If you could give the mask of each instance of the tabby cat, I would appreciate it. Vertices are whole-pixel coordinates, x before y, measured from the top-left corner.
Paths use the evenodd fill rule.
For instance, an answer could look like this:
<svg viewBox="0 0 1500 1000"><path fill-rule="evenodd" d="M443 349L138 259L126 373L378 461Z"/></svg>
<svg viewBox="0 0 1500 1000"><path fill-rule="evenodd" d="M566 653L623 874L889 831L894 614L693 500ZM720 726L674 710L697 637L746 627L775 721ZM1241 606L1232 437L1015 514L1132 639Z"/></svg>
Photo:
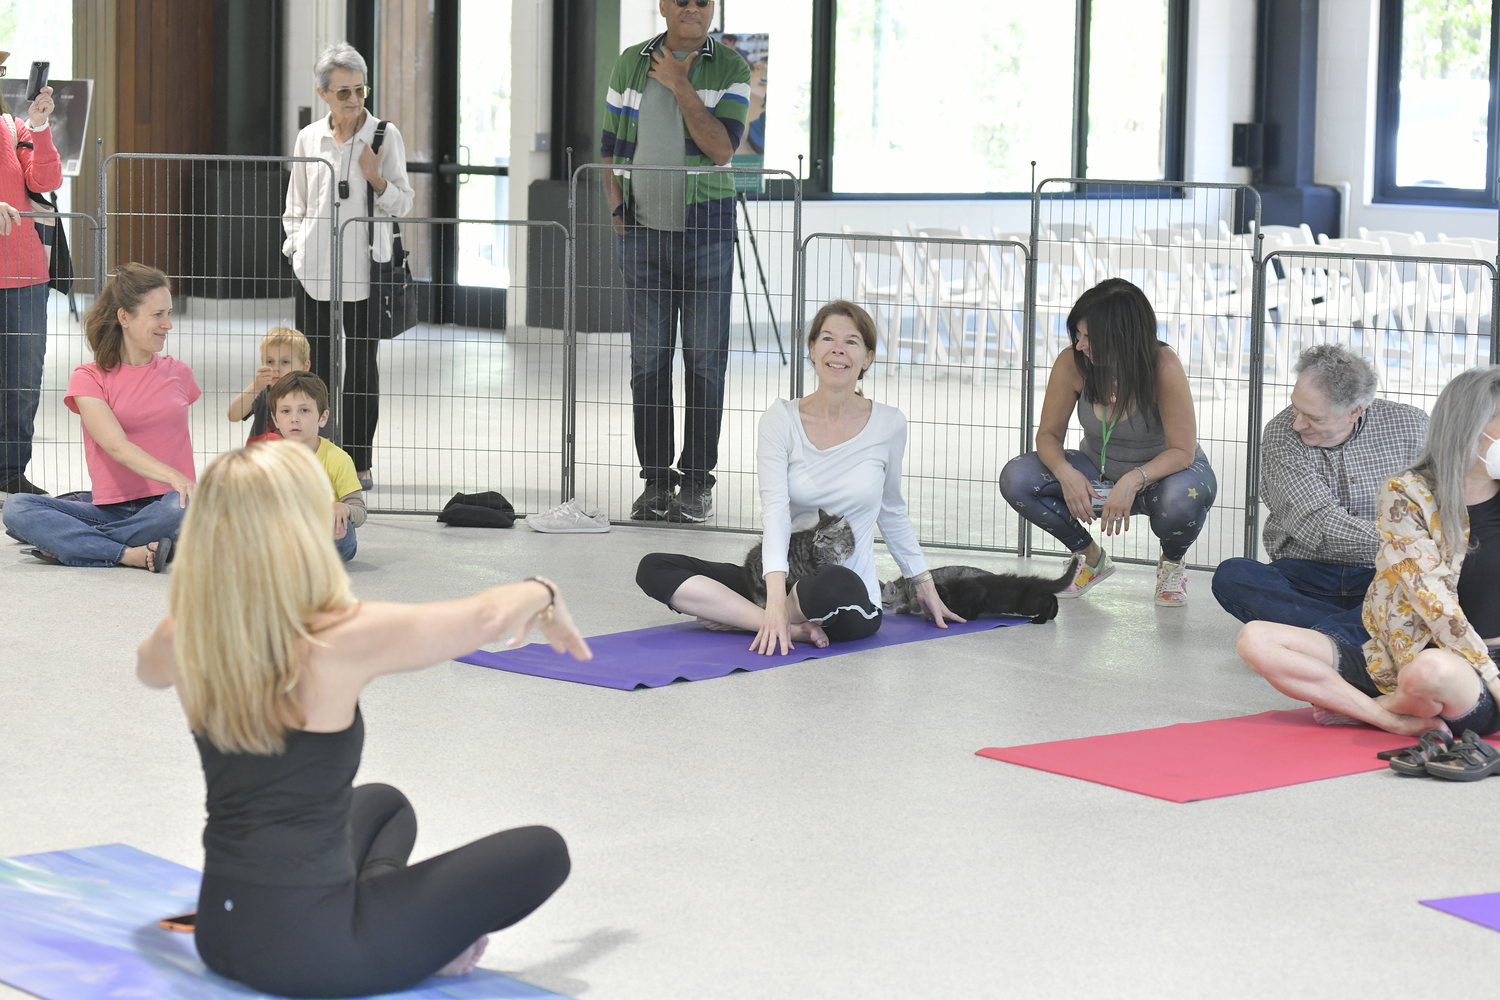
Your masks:
<svg viewBox="0 0 1500 1000"><path fill-rule="evenodd" d="M854 552L855 538L846 518L840 515L831 515L819 508L819 521L815 527L791 533L788 554L789 570L786 583L788 591L798 580L824 565L841 565ZM759 606L766 607L766 592L762 559L762 543L757 543L747 554L744 568L750 590Z"/></svg>
<svg viewBox="0 0 1500 1000"><path fill-rule="evenodd" d="M1056 594L1067 587L1076 573L1079 557L1074 556L1062 575L1054 579L1018 574L997 574L966 566L946 566L933 569L933 581L944 604L957 615L968 620L984 617L1025 617L1038 624L1051 620L1059 612ZM922 610L916 600L915 589L908 578L903 577L882 584L882 603L886 613L919 614Z"/></svg>

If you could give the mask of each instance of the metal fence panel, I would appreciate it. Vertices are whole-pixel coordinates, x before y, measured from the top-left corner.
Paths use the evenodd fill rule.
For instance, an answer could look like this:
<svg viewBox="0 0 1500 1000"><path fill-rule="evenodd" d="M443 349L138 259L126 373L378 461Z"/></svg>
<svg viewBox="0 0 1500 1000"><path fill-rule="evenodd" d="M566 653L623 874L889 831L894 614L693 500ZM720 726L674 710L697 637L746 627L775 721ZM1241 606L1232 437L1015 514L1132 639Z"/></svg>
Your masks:
<svg viewBox="0 0 1500 1000"><path fill-rule="evenodd" d="M905 499L919 539L924 545L1015 551L1020 519L999 496L997 483L1001 467L1022 445L1023 385L1028 377L1022 349L1028 247L1015 240L969 239L966 232L913 227L914 235L853 232L811 234L804 242L804 305L799 317L805 325L825 302L844 298L864 308L875 319L878 336L876 360L864 379L866 396L899 408L908 419L908 443L903 469ZM798 363L808 367L802 337L797 342Z"/></svg>
<svg viewBox="0 0 1500 1000"><path fill-rule="evenodd" d="M546 263L563 261L568 233L560 223L408 217L399 221L403 242L419 240L429 248L431 280L416 282L409 294L416 295L422 322L388 341L372 340L368 329L347 329L342 320L348 309L332 308L336 342L346 376L335 390L347 449L359 446L360 408L374 402L378 411L370 449L375 488L366 500L372 512L436 514L455 493L500 492L523 514L547 509L558 502L562 472L566 354L561 317L554 326L520 321L533 314L531 299L564 295L565 272ZM369 242L369 216L341 220L335 260L342 260L343 241ZM447 257L470 244L492 248L482 267ZM374 355L380 375L373 387L362 377L363 359ZM357 288L355 276L343 275L338 302ZM513 263L525 258L529 277L521 284Z"/></svg>
<svg viewBox="0 0 1500 1000"><path fill-rule="evenodd" d="M1041 181L1033 195L1033 242L1036 272L1029 304L1034 320L1034 399L1027 429L1028 451L1053 363L1070 342L1065 319L1080 294L1108 277L1125 278L1143 289L1156 312L1159 338L1173 348L1185 368L1195 404L1198 441L1219 480L1217 498L1206 525L1186 557L1189 565L1206 568L1243 551L1247 517L1252 366L1260 320L1255 303L1256 248L1252 238L1238 231L1259 224L1259 195L1244 185L1117 181L1053 178ZM1116 561L1155 563L1160 548L1147 526L1138 518L1130 532L1109 540L1095 533ZM1032 531L1029 544L1035 551L1065 553L1062 545L1040 531ZM1082 436L1074 419L1065 442L1066 448L1079 448Z"/></svg>
<svg viewBox="0 0 1500 1000"><path fill-rule="evenodd" d="M1445 384L1459 372L1491 363L1496 265L1470 257L1470 247L1456 247L1451 257L1436 243L1428 256L1369 255L1329 252L1312 246L1268 250L1265 271L1267 314L1264 388L1259 401L1262 419L1256 431L1288 405L1295 378L1293 367L1300 352L1314 344L1337 343L1372 361L1379 378L1381 397L1430 410Z"/></svg>
<svg viewBox="0 0 1500 1000"><path fill-rule="evenodd" d="M18 463L22 468L1 470L0 485L12 474L24 474L34 484L55 495L91 488L84 464L80 423L64 403L69 378L77 366L93 359L84 334L83 318L95 298L99 286L95 255L73 252L75 279L69 295L36 283L28 261L0 258L0 283L30 286L43 304L44 329L19 330L0 335L0 372L13 366L23 373L30 364L41 363L40 391L33 395L23 390L0 390L0 404L10 417L7 426L24 425L26 413L31 413L32 431L28 466L24 426L17 427L17 434L0 441L6 464ZM33 228L39 218L64 220L70 245L75 249L92 242L99 228L93 216L82 213L39 214L24 211L19 225ZM7 371L7 381L16 376Z"/></svg>
<svg viewBox="0 0 1500 1000"><path fill-rule="evenodd" d="M314 158L148 154L114 154L101 161L99 183L102 264L108 277L127 261L158 267L170 278L174 299L173 327L164 352L191 366L203 396L189 411L195 463L200 471L214 456L244 443L251 424L228 418L230 405L255 382L262 338L274 327L296 328L295 275L282 250L286 236L282 222L290 167L305 164L309 184L328 185L330 207L326 252L332 252L337 206L333 193L334 173L328 161Z"/></svg>
<svg viewBox="0 0 1500 1000"><path fill-rule="evenodd" d="M615 167L591 163L574 171L570 192L572 294L569 298L573 373L569 456L573 492L585 507L601 509L616 521L629 520L634 502L643 489L642 466L714 477L712 512L705 527L758 533L760 521L755 461L758 417L774 399L791 395L800 190L798 179L785 172L726 168ZM616 218L606 180L617 185L622 178L631 184L630 206ZM734 197L691 200L717 178L733 181ZM789 197L765 198L760 193L775 184ZM695 431L694 446L683 435Z"/></svg>

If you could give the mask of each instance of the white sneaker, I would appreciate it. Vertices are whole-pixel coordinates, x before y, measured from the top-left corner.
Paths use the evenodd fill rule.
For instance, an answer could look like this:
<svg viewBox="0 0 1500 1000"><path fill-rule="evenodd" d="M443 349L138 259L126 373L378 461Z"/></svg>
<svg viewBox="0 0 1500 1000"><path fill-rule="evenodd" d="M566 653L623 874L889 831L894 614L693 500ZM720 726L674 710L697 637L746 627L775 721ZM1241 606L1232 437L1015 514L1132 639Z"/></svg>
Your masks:
<svg viewBox="0 0 1500 1000"><path fill-rule="evenodd" d="M608 517L600 511L587 512L573 499L542 513L528 515L524 520L533 530L545 533L601 533L610 531L610 523Z"/></svg>
<svg viewBox="0 0 1500 1000"><path fill-rule="evenodd" d="M1181 562L1173 562L1161 557L1158 565L1155 604L1164 607L1181 607L1188 603L1185 582L1185 570Z"/></svg>

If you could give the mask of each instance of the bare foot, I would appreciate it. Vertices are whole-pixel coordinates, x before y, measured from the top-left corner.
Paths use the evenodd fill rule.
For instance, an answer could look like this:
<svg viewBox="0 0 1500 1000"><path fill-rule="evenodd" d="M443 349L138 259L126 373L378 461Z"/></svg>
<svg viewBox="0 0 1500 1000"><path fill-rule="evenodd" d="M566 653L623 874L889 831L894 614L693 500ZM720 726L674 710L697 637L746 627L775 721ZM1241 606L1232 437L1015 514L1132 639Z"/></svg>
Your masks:
<svg viewBox="0 0 1500 1000"><path fill-rule="evenodd" d="M153 570L157 546L155 542L142 546L127 547L120 560L120 565L135 568Z"/></svg>
<svg viewBox="0 0 1500 1000"><path fill-rule="evenodd" d="M710 620L699 616L697 620L699 624L712 631L752 634L749 630L742 629L738 627Z"/></svg>
<svg viewBox="0 0 1500 1000"><path fill-rule="evenodd" d="M1317 706L1313 706L1313 718L1317 724L1326 726L1337 725L1365 725L1361 721L1337 712Z"/></svg>
<svg viewBox="0 0 1500 1000"><path fill-rule="evenodd" d="M824 648L829 645L829 641L825 633L817 623L809 621L790 625L790 635L793 641L809 642L818 648Z"/></svg>
<svg viewBox="0 0 1500 1000"><path fill-rule="evenodd" d="M487 947L488 936L483 936L476 941L435 974L439 976L452 977L465 975L473 971Z"/></svg>

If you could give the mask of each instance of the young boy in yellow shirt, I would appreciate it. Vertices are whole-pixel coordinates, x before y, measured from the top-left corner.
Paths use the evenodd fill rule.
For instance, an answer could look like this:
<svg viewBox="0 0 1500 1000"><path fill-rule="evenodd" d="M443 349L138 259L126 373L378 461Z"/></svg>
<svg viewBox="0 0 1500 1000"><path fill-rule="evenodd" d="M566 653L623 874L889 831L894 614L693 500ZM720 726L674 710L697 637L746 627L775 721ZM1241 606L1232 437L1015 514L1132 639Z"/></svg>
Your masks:
<svg viewBox="0 0 1500 1000"><path fill-rule="evenodd" d="M321 378L309 371L292 371L279 379L268 391L268 405L272 422L281 437L303 444L312 450L329 477L334 499L334 541L339 554L347 562L353 559L357 549L356 529L364 524L367 514L365 501L352 460L343 450L318 434L329 420L327 387Z"/></svg>

